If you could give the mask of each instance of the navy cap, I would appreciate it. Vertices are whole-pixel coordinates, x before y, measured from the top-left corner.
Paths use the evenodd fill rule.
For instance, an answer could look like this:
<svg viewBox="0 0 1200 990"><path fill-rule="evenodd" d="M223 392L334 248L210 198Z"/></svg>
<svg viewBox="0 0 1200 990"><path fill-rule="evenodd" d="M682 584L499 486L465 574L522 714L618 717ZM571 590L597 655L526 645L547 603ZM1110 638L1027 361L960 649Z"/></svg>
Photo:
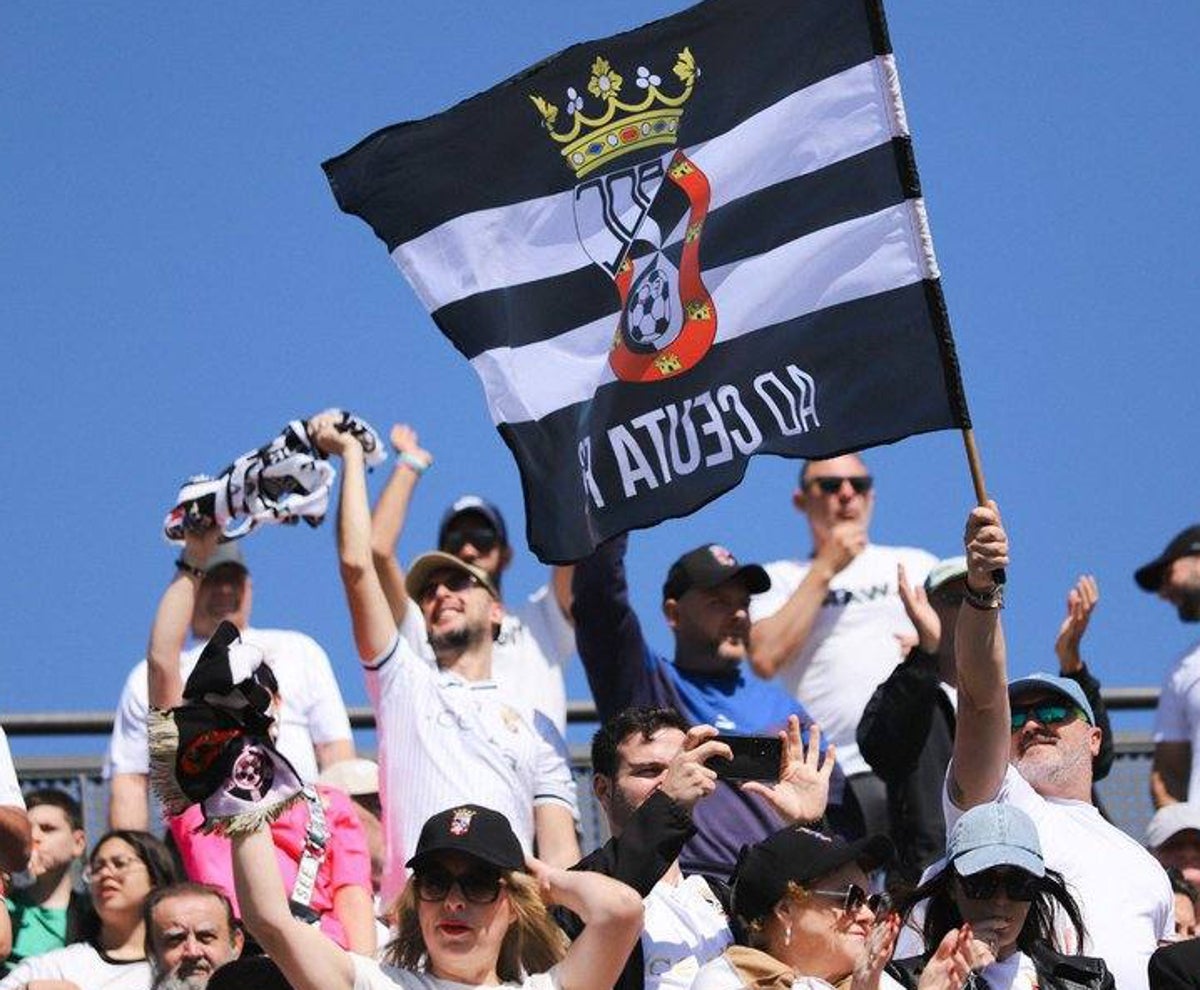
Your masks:
<svg viewBox="0 0 1200 990"><path fill-rule="evenodd" d="M976 806L962 815L952 829L948 839L946 856L959 876L971 876L997 866L1014 866L1038 877L1045 876L1045 866L1036 825L1028 814L1013 805L993 802Z"/></svg>
<svg viewBox="0 0 1200 990"><path fill-rule="evenodd" d="M438 536L438 549L444 548L446 532L453 521L460 515L466 513L473 513L483 517L495 531L501 545L505 546L509 545L505 523L499 509L492 503L477 495L464 495L456 500L445 512L439 525Z"/></svg>
<svg viewBox="0 0 1200 990"><path fill-rule="evenodd" d="M1079 683L1072 679L1043 672L1037 672L1030 675L1011 681L1008 686L1008 692L1010 703L1020 695L1038 692L1055 694L1068 700L1083 712L1089 724L1095 726L1096 720L1092 707Z"/></svg>

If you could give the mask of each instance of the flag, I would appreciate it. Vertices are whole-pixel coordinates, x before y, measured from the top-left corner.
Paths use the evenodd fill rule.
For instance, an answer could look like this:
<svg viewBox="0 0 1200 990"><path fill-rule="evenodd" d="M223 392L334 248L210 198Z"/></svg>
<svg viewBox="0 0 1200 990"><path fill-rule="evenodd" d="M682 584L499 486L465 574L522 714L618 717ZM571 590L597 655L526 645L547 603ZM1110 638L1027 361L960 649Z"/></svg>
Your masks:
<svg viewBox="0 0 1200 990"><path fill-rule="evenodd" d="M545 562L577 560L609 536L686 514L738 484L753 454L822 458L932 430L970 426L882 7L872 0L709 0L678 14L611 38L578 44L437 116L383 128L323 166L340 207L370 224L439 326L480 376L494 422L516 458L524 490L530 547Z"/></svg>

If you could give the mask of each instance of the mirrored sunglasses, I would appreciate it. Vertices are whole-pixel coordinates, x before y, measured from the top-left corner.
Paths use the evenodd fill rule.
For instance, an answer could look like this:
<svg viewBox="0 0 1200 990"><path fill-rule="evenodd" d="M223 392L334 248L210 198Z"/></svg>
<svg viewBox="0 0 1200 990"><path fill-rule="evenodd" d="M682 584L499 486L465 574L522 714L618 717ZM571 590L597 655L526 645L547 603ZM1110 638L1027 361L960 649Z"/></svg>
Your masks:
<svg viewBox="0 0 1200 990"><path fill-rule="evenodd" d="M1013 709L1011 713L1011 730L1015 732L1024 727L1026 723L1032 719L1042 725L1048 726L1061 724L1078 717L1086 718L1085 714L1077 707L1058 704L1041 704L1018 709Z"/></svg>

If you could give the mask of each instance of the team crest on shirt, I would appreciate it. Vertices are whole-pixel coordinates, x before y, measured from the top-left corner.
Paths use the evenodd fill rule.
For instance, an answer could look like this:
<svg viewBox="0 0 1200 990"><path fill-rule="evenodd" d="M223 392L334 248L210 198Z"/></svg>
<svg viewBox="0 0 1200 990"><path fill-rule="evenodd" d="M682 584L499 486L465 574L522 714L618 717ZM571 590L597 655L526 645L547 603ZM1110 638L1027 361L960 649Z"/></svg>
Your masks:
<svg viewBox="0 0 1200 990"><path fill-rule="evenodd" d="M472 820L476 813L473 809L462 807L453 811L449 825L449 831L452 835L461 836L466 835L469 831Z"/></svg>
<svg viewBox="0 0 1200 990"><path fill-rule="evenodd" d="M664 85L662 77L645 64L638 66L630 84L604 56L595 56L585 90L591 100L571 86L566 89L566 113L541 95L529 94L547 132L578 181L573 196L576 233L581 248L616 285L619 307L608 363L618 379L628 382L656 382L679 375L699 363L713 344L717 327L716 305L701 278L700 243L712 196L707 175L681 150L628 164L628 155L644 158L646 149L675 147L684 109L702 72L688 46L676 54L672 81ZM584 110L587 102L600 106L595 116Z"/></svg>

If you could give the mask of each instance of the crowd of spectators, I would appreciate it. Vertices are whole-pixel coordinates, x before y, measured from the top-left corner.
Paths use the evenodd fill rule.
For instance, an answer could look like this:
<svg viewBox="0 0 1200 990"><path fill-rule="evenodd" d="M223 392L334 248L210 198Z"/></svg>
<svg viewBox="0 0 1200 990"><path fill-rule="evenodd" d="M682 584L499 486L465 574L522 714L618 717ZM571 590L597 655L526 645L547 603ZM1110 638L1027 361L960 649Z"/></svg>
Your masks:
<svg viewBox="0 0 1200 990"><path fill-rule="evenodd" d="M703 542L664 569L660 609L674 645L665 657L649 646L625 579L626 535L607 542L510 609L501 588L514 551L501 510L481 496L462 496L441 515L437 546L402 568L397 548L422 476L434 462L409 426L392 427L396 466L371 510L363 441L333 414L320 414L306 425L313 448L338 465L337 560L354 644L379 731L375 762L356 754L342 695L324 649L302 632L251 626L252 580L240 545L203 521L186 526L177 568L148 617L148 651L125 680L106 762L110 829L90 844L77 800L52 788L22 793L0 731L0 869L8 911L0 913L0 990L218 990L222 987L366 988L517 984L539 990L709 990L815 988L1199 987L1200 794L1194 748L1200 735L1200 647L1168 673L1157 718L1151 792L1157 809L1144 837L1130 837L1106 819L1093 789L1113 763L1112 729L1081 646L1100 593L1090 575L1069 588L1052 671L1011 679L1001 619L1009 538L994 502L970 511L959 557L870 542L875 483L858 454L804 463L792 500L812 539L808 559L742 564L723 543ZM207 805L154 821L151 800L153 718L183 705L190 679L216 646L245 660L270 717L270 744L294 770L302 791L268 820L251 822L231 838L207 830ZM601 722L592 742L592 786L611 838L598 850L581 849L577 795L567 752L565 666L578 654ZM1139 586L1171 603L1184 621L1200 621L1200 527L1189 528L1135 574ZM752 770L740 763L743 736L759 739Z"/></svg>

